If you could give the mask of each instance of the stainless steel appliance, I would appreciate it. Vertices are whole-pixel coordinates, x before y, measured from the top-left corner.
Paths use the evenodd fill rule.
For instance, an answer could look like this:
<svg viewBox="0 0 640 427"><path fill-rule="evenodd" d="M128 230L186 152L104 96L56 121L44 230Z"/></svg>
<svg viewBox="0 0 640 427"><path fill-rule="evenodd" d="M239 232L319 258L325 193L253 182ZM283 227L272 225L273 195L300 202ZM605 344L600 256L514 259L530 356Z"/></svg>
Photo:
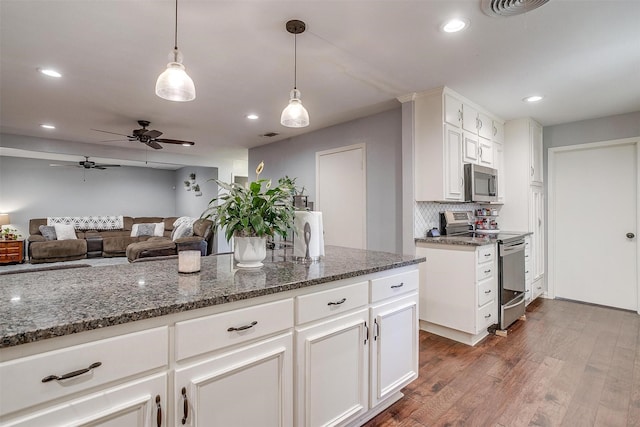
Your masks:
<svg viewBox="0 0 640 427"><path fill-rule="evenodd" d="M465 200L475 202L498 202L498 197L497 193L498 185L497 170L490 168L473 164L464 164L464 171Z"/></svg>
<svg viewBox="0 0 640 427"><path fill-rule="evenodd" d="M525 243L523 234L514 234L502 233L497 236L499 258L498 259L499 303L500 308L499 317L499 323L500 329L504 330L525 313Z"/></svg>
<svg viewBox="0 0 640 427"><path fill-rule="evenodd" d="M440 213L440 235L465 235L469 233L472 227L472 213L468 211L445 211Z"/></svg>

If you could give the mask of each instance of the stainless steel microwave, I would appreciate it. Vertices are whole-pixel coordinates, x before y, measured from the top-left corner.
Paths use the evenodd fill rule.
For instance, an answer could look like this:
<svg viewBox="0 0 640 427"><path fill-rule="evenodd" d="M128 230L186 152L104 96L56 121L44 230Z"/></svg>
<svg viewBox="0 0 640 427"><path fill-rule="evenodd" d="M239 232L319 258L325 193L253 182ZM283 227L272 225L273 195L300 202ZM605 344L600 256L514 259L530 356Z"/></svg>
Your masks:
<svg viewBox="0 0 640 427"><path fill-rule="evenodd" d="M497 193L498 183L497 170L490 168L473 164L464 164L464 171L465 195L465 201L478 202L498 202L498 197Z"/></svg>

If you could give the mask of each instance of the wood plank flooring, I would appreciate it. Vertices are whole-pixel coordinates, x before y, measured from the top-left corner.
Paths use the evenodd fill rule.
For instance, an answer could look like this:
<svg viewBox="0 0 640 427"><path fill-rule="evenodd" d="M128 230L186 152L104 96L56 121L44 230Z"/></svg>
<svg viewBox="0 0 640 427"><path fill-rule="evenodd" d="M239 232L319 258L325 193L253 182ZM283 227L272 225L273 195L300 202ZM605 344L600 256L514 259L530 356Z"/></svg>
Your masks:
<svg viewBox="0 0 640 427"><path fill-rule="evenodd" d="M507 337L490 336L473 348L426 332L420 331L420 377L403 390L405 397L364 425L368 427L475 426L640 426L640 317L637 313L559 300L546 300L539 298L527 308L527 320L516 322L510 329Z"/></svg>

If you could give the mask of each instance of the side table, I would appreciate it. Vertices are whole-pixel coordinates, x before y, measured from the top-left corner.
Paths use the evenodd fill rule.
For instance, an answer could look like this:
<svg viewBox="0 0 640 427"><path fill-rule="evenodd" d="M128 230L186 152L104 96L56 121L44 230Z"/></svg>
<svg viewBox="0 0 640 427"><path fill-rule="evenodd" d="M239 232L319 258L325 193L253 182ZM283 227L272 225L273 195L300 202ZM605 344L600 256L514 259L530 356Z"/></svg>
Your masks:
<svg viewBox="0 0 640 427"><path fill-rule="evenodd" d="M8 240L0 239L0 264L16 263L20 263L24 262L24 239L14 240Z"/></svg>

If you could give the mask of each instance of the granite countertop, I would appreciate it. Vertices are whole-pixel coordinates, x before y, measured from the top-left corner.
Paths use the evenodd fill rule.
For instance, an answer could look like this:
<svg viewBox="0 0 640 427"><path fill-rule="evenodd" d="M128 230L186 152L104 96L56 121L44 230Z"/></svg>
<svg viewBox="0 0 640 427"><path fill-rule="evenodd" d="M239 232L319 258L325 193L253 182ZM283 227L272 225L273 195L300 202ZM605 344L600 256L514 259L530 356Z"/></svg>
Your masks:
<svg viewBox="0 0 640 427"><path fill-rule="evenodd" d="M0 291L0 348L9 347L55 337L241 300L401 267L423 262L426 258L381 252L327 246L322 261L305 265L291 260L291 251L268 251L264 266L258 269L239 269L235 267L232 254L202 257L200 273L185 275L178 273L177 258L112 266L77 268L15 274L2 276Z"/></svg>
<svg viewBox="0 0 640 427"><path fill-rule="evenodd" d="M496 235L479 235L474 237L464 236L449 236L431 237L415 238L415 243L422 243L437 244L450 245L481 246L496 243ZM505 231L500 233L503 235L517 235L522 237L533 234L532 232Z"/></svg>

